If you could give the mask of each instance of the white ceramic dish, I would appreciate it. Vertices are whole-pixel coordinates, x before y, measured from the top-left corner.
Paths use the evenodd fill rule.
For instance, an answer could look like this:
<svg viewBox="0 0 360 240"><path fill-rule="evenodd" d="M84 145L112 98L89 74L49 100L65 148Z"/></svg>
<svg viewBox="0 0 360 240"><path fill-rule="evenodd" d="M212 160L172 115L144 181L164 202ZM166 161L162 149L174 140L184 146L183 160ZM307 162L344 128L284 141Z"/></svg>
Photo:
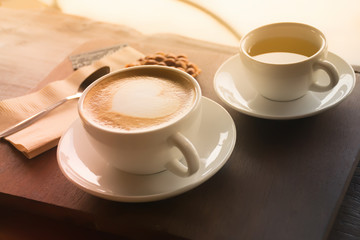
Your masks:
<svg viewBox="0 0 360 240"><path fill-rule="evenodd" d="M201 160L200 170L192 176L187 178L181 178L167 171L150 175L136 175L123 172L107 164L102 157L93 150L86 136L80 120L76 120L60 140L57 152L57 157L59 166L64 175L74 184L85 191L93 195L110 200L128 202L143 202L160 200L180 194L194 188L207 180L223 167L232 153L236 139L236 130L235 125L231 117L225 109L213 101L202 96L203 112L202 121L199 135L199 139L192 139L199 153Z"/></svg>
<svg viewBox="0 0 360 240"><path fill-rule="evenodd" d="M356 79L352 67L341 58L333 53L328 52L327 60L334 64L337 68L339 73L340 79L336 87L329 91L321 93L317 92L309 92L304 96L296 100L285 102L272 101L261 96L252 86L248 81L241 61L239 55L235 55L231 57L222 64L217 71L214 78L214 88L219 98L232 108L238 111L251 116L268 119L296 119L311 116L322 112L337 105L351 93L355 85ZM319 82L328 80L326 74L320 71L316 74Z"/></svg>

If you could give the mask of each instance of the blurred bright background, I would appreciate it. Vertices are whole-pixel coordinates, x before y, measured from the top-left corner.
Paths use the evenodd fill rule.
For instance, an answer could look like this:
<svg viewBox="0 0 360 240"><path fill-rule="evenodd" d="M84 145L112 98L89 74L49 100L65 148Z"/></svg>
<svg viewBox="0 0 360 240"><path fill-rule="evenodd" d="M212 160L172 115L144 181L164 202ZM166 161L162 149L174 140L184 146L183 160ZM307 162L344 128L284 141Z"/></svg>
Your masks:
<svg viewBox="0 0 360 240"><path fill-rule="evenodd" d="M207 41L228 45L237 46L241 36L253 28L268 23L284 21L295 21L310 24L318 28L326 34L329 44L329 50L339 55L353 65L360 66L360 0L354 0L125 0L0 0L0 7L39 9L49 8L69 14L85 17L101 21L129 26L145 34L169 32Z"/></svg>

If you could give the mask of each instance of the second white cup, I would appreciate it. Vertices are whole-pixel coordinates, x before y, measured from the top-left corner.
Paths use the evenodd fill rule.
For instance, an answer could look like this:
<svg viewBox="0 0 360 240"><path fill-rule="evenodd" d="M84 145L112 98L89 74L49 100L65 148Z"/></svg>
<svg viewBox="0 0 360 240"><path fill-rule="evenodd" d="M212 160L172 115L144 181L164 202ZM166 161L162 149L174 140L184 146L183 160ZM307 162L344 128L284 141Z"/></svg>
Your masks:
<svg viewBox="0 0 360 240"><path fill-rule="evenodd" d="M289 101L297 99L303 96L309 91L313 91L322 92L331 90L337 83L339 79L338 73L336 67L331 63L326 61L327 51L327 42L323 33L319 30L309 25L298 23L285 22L266 25L253 30L248 33L241 39L239 52L242 63L245 67L247 76L254 87L263 97L276 101ZM315 72L320 69L324 71L329 75L329 80L327 84L318 83Z"/></svg>

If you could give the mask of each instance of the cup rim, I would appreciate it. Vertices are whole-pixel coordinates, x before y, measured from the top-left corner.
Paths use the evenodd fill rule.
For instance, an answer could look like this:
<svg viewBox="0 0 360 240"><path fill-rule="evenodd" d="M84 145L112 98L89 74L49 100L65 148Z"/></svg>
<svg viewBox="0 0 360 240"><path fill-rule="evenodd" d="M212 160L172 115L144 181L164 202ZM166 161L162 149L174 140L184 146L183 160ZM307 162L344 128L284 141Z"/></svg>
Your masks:
<svg viewBox="0 0 360 240"><path fill-rule="evenodd" d="M197 109L201 101L202 93L201 88L199 84L196 79L187 73L181 70L172 67L156 65L142 65L138 66L135 66L119 69L111 72L103 76L96 80L92 83L85 89L78 102L77 108L79 116L83 123L101 131L116 134L131 135L135 135L154 132L170 127L188 116L189 114ZM110 129L97 124L87 119L87 118L83 112L83 106L84 100L88 92L96 85L100 82L115 75L125 72L137 71L140 69L157 69L157 70L174 72L181 75L189 80L193 85L195 89L195 97L193 105L189 109L188 111L174 121L170 121L166 124L158 127L148 129L132 131L126 131L119 129Z"/></svg>
<svg viewBox="0 0 360 240"><path fill-rule="evenodd" d="M282 66L293 65L301 63L310 61L315 58L321 53L325 50L327 49L327 41L325 36L324 33L315 27L304 23L294 22L275 22L277 23L272 23L260 26L251 30L247 33L241 38L239 46L239 50L240 54L244 55L248 58L255 62L262 64L265 64L271 66ZM303 60L295 62L289 63L274 63L264 62L256 59L247 52L244 48L245 40L251 35L255 32L263 29L278 26L282 26L280 25L285 26L287 25L292 26L290 25L296 26L300 26L308 28L312 31L314 31L320 34L322 39L323 39L323 42L321 46L318 50L317 52Z"/></svg>

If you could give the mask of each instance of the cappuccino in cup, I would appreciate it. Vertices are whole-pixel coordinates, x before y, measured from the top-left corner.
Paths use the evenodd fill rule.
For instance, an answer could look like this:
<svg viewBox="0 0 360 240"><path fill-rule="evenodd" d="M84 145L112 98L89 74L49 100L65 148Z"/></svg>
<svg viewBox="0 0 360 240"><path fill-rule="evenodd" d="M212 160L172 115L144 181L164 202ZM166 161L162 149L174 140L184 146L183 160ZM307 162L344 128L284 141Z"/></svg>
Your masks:
<svg viewBox="0 0 360 240"><path fill-rule="evenodd" d="M197 172L200 166L200 159L196 147L190 139L197 139L201 118L201 90L199 85L193 77L186 73L177 69L168 67L147 65L128 68L116 71L102 77L89 86L84 92L79 101L78 110L81 121L87 136L94 149L112 166L120 170L133 174L152 174L167 170L178 176L187 177Z"/></svg>
<svg viewBox="0 0 360 240"><path fill-rule="evenodd" d="M135 74L120 74L106 79L95 86L88 92L84 100L84 114L91 122L104 128L116 131L126 131L130 132L151 130L168 124L175 121L188 112L195 100L195 90L192 84L186 78L180 77L175 78L165 75L161 72L154 74L144 70Z"/></svg>

